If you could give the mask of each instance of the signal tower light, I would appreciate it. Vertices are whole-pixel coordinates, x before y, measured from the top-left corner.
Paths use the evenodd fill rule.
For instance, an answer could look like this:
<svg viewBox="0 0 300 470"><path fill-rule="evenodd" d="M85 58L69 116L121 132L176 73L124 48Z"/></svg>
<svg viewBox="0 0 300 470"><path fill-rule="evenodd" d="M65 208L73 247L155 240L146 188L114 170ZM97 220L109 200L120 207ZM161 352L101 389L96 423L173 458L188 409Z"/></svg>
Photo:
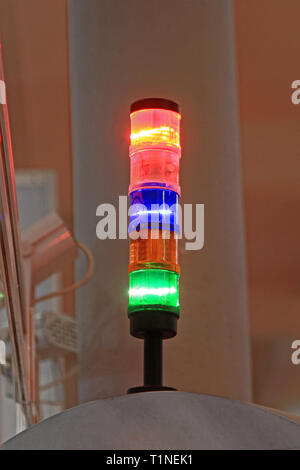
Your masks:
<svg viewBox="0 0 300 470"><path fill-rule="evenodd" d="M134 102L131 106L131 139L129 151L130 161L130 184L129 188L130 204L130 218L129 231L130 243L129 282L129 296L128 315L130 322L130 332L132 336L144 339L144 386L131 388L128 393L159 390L173 390L172 388L163 386L162 377L162 340L176 336L180 309L179 302L179 285L180 267L178 261L178 237L180 233L179 208L179 200L181 192L179 184L179 165L181 156L180 135L180 114L178 105L170 100L158 98L149 98Z"/></svg>

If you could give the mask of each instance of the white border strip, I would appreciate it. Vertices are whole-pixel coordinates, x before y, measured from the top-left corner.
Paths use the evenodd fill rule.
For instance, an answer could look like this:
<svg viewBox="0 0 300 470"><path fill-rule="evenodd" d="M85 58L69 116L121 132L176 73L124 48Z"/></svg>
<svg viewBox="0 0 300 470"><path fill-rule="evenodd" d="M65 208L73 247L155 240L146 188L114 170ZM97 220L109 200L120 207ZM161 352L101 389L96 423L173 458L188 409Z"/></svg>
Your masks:
<svg viewBox="0 0 300 470"><path fill-rule="evenodd" d="M6 103L6 89L5 82L2 80L0 80L0 104L5 105Z"/></svg>

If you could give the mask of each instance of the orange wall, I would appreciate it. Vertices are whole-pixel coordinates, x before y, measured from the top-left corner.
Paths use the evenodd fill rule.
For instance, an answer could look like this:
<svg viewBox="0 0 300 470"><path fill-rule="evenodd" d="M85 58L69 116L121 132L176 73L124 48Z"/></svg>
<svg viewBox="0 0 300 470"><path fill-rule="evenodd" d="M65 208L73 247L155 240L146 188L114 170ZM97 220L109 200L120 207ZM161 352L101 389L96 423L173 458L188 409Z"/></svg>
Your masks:
<svg viewBox="0 0 300 470"><path fill-rule="evenodd" d="M291 103L291 83L300 77L299 57L300 53L299 27L300 23L300 0L235 0L236 37L239 86L241 149L243 173L247 246L250 312L253 353L255 400L275 407L290 406L300 401L300 369L293 365L290 360L292 339L300 339L300 297L299 293L300 267L300 220L299 216L300 198L300 107Z"/></svg>
<svg viewBox="0 0 300 470"><path fill-rule="evenodd" d="M69 81L69 59L67 29L68 20L66 0L0 0L0 29L2 38L4 62L15 165L16 169L50 169L56 172L58 191L58 210L68 226L73 227L72 172ZM73 296L67 296L64 309L71 313L74 309ZM64 278L64 284L70 284L73 278L72 269L67 269Z"/></svg>
<svg viewBox="0 0 300 470"><path fill-rule="evenodd" d="M67 0L0 0L0 28L3 44L3 52L15 165L16 169L25 169L54 170L57 180L57 195L58 211L68 226L73 227L72 161L69 80L68 19ZM65 382L65 407L77 404L77 390L76 377ZM63 308L65 313L75 315L74 294L69 294L63 297ZM74 282L73 266L69 264L62 274L63 285L69 285ZM76 362L76 356L71 354L66 357L65 371L71 370Z"/></svg>

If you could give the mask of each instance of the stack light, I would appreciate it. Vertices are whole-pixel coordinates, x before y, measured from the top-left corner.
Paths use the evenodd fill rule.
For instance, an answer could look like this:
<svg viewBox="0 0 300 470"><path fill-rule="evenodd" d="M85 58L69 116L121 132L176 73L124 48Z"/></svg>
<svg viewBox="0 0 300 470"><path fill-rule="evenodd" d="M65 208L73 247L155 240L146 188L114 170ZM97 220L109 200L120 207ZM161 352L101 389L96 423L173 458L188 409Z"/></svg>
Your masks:
<svg viewBox="0 0 300 470"><path fill-rule="evenodd" d="M128 315L130 319L134 316L142 318L141 313L157 321L158 317L166 313L168 317L179 318L179 283L180 267L178 261L178 239L180 232L179 201L180 196L179 173L179 164L181 156L180 137L180 121L181 117L177 104L171 101L157 98L136 101L131 107L131 139L129 152L131 169L130 173L131 177L129 189L130 203L130 222L129 226L130 246L129 279L129 298ZM167 338L177 333L167 320L166 329L173 330ZM153 329L151 321L145 322Z"/></svg>

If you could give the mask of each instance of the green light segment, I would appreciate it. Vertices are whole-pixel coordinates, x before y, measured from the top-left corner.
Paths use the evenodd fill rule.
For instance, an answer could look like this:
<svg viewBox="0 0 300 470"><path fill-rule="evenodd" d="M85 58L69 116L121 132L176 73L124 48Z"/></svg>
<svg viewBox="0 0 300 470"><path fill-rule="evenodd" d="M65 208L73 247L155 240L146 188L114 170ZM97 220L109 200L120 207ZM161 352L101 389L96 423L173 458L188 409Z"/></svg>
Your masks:
<svg viewBox="0 0 300 470"><path fill-rule="evenodd" d="M171 271L156 269L145 269L131 272L129 275L129 303L128 312L129 314L134 311L147 309L166 310L175 313L179 315L179 274Z"/></svg>

